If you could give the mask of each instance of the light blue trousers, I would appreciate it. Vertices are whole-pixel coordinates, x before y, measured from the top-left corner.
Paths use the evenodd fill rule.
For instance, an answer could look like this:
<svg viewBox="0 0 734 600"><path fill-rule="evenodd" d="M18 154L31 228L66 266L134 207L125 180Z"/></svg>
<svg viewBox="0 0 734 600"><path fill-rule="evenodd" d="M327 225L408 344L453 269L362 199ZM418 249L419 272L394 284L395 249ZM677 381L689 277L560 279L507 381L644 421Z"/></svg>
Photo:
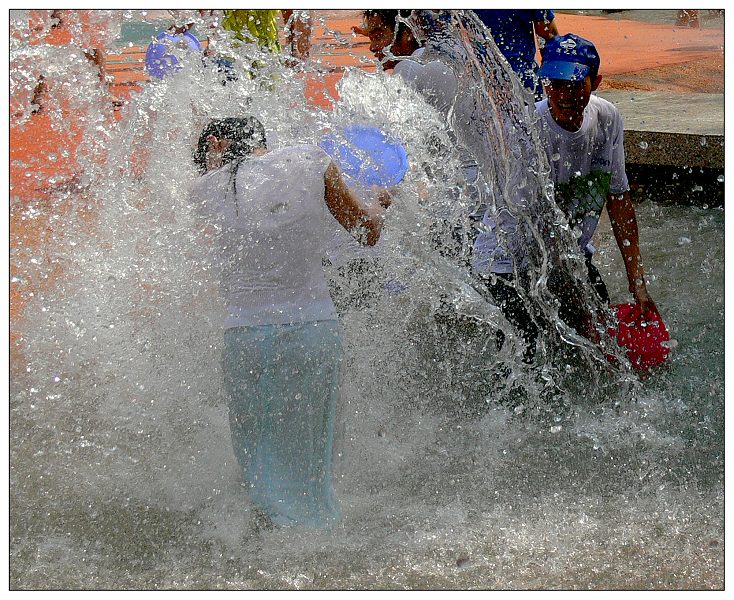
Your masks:
<svg viewBox="0 0 734 600"><path fill-rule="evenodd" d="M342 347L337 321L319 321L285 325L270 325L225 329L223 364L226 388L229 399L229 419L234 452L249 488L250 498L278 525L302 524L313 527L328 527L339 519L339 511L332 484L332 457L336 404L339 396Z"/></svg>

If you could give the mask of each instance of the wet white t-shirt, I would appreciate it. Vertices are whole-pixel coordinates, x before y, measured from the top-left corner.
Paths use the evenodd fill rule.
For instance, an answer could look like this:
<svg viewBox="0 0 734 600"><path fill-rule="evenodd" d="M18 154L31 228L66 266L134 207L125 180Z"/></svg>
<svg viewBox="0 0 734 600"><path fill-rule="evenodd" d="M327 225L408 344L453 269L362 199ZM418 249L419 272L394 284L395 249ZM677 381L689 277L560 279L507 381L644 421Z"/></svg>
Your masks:
<svg viewBox="0 0 734 600"><path fill-rule="evenodd" d="M209 224L216 227L216 247L214 253L228 307L224 328L270 324L280 324L337 319L337 314L330 296L322 263L336 223L324 200L324 175L331 158L317 146L299 145L276 150L260 157L252 157L241 162L233 182L233 163L199 178L191 195L196 208Z"/></svg>
<svg viewBox="0 0 734 600"><path fill-rule="evenodd" d="M398 75L413 89L420 93L426 101L448 120L451 114L456 122L462 124L470 124L474 119L473 112L476 108L459 93L459 81L451 68L439 60L431 60L425 63L420 61L425 52L425 48L421 47L414 51L411 56L399 61L394 68L394 74ZM476 160L466 148L459 146L458 148L465 179L470 184L476 183L478 174L478 168Z"/></svg>
<svg viewBox="0 0 734 600"><path fill-rule="evenodd" d="M458 89L458 81L452 70L440 61L434 60L427 63L418 62L425 52L425 48L418 48L411 56L399 61L394 68L394 74L398 75L410 86L417 91L435 108L445 116L448 114L454 103Z"/></svg>
<svg viewBox="0 0 734 600"><path fill-rule="evenodd" d="M584 112L583 123L577 132L567 131L557 124L550 113L547 99L536 103L541 136L551 168L556 202L568 217L572 226L577 227L579 247L588 254L592 254L594 250L590 243L605 204L608 194L621 194L629 190L625 167L623 120L617 108L608 101L593 94Z"/></svg>
<svg viewBox="0 0 734 600"><path fill-rule="evenodd" d="M623 120L615 105L593 94L584 112L584 119L579 131L570 132L559 126L551 116L546 99L536 103L540 138L548 158L556 202L566 215L577 233L579 246L584 253L591 255L595 250L590 242L595 231L608 194L621 194L629 189L625 168ZM474 247L473 266L479 272L512 273L516 259L521 259L518 268L522 268L522 236L513 235L512 218L506 219L503 227L505 244L499 242L494 221L486 214L483 221L486 228L478 237Z"/></svg>

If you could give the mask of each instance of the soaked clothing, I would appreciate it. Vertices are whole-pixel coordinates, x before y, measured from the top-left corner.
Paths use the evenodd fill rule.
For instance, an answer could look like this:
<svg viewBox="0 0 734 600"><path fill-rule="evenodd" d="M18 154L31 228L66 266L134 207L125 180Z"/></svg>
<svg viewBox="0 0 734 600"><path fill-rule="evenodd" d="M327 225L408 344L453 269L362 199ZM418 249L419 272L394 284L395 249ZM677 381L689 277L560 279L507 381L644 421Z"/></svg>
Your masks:
<svg viewBox="0 0 734 600"><path fill-rule="evenodd" d="M552 188L547 176L548 162L540 145L534 115L534 106L528 106L519 81L474 11L423 11L413 12L413 23L426 46L425 62L438 55L457 77L459 91L449 120L458 141L471 153L479 166L480 205L486 205L480 231L473 249L486 251L484 257L472 256L472 264L479 277L497 272L503 257L507 259L503 272L508 276L517 275L508 289L519 297L550 341L563 342L563 333L555 327L558 315L557 300L571 298L581 317L568 324L579 330L577 323L594 327L599 302L587 283L578 279L579 255L569 251L575 241L567 228L559 227L564 218L553 199ZM500 249L503 256L492 256L492 249ZM487 258L479 265L478 258ZM543 346L551 349L555 343Z"/></svg>
<svg viewBox="0 0 734 600"><path fill-rule="evenodd" d="M532 316L530 311L514 286L512 273L498 273L490 274L486 272L478 274L485 287L478 290L490 301L496 303L509 323L517 330L525 345L523 360L532 364L536 351L536 344L539 333L539 323L545 330L552 325L543 321L538 315ZM555 286L559 301L558 313L563 321L578 330L583 322L585 315L571 289ZM591 262L591 256L586 256L586 266L589 280L594 290L601 301L608 305L610 299L606 286L598 270ZM497 330L497 345L500 350L505 338L502 330Z"/></svg>
<svg viewBox="0 0 734 600"><path fill-rule="evenodd" d="M625 168L623 141L623 122L617 109L609 102L593 95L584 113L583 124L577 132L570 132L559 126L553 119L546 99L536 104L539 121L540 136L549 160L556 201L576 232L579 246L585 255L589 280L601 301L608 305L609 295L599 272L590 260L595 250L591 242L609 193L621 194L629 189ZM537 327L514 288L505 284L494 283L488 287L510 322L517 327L528 346L528 352L532 355L537 335ZM504 251L490 227L478 240L480 248L475 257L475 269L485 273L490 271L509 280L513 263L511 253ZM559 314L564 321L578 330L584 318L579 302L575 298L563 296L568 292L562 285L554 286L555 295L560 301Z"/></svg>
<svg viewBox="0 0 734 600"><path fill-rule="evenodd" d="M615 106L602 98L592 95L584 113L583 124L577 132L570 132L562 128L552 119L546 99L536 104L540 137L551 168L550 176L554 186L555 200L568 219L572 227L576 228L579 247L588 257L595 251L591 241L609 193L620 194L630 190L626 173L623 140L624 135L622 118ZM488 214L483 219L487 229L479 235L475 247L473 267L479 272L512 273L515 259L523 257L521 248L505 249L514 242L508 236L503 244L495 233L495 224Z"/></svg>
<svg viewBox="0 0 734 600"><path fill-rule="evenodd" d="M277 18L278 10L258 9L228 9L223 11L224 16L221 23L224 29L235 32L235 38L246 43L255 42L262 48L275 53L280 51L280 43L278 35L278 25Z"/></svg>
<svg viewBox="0 0 734 600"><path fill-rule="evenodd" d="M330 162L328 155L316 146L300 145L273 151L265 155L230 164L201 178L196 191L197 201L220 230L218 255L215 259L221 270L228 312L224 327L234 327L337 319L323 270L322 259L326 254L332 233L337 224L324 202L324 174Z"/></svg>
<svg viewBox="0 0 734 600"><path fill-rule="evenodd" d="M394 74L398 75L417 91L435 108L445 116L447 116L454 103L458 87L458 81L450 68L437 59L426 62L420 61L425 54L425 48L418 48L410 57L398 62L394 69Z"/></svg>
<svg viewBox="0 0 734 600"><path fill-rule="evenodd" d="M509 99L505 95L513 77L509 70L497 69L493 72L496 82L487 80L483 90L487 95L468 93L476 87L476 63L456 39L437 28L431 28L425 48L417 50L408 60L400 61L394 71L400 75L446 117L459 154L465 181L465 196L472 225L470 240L475 247L472 251L471 265L478 270L486 270L490 261L500 269L492 272L512 273L512 253L519 254L525 245L525 236L515 235L518 230L515 212L528 210L528 205L534 200L530 187L526 185L528 170L539 170L537 151L528 145L529 135L524 136L503 110ZM512 252L501 253L496 237L495 228ZM490 53L486 48L482 48L485 57Z"/></svg>
<svg viewBox="0 0 734 600"><path fill-rule="evenodd" d="M330 297L322 262L336 222L324 202L324 175L331 159L316 146L300 145L232 163L199 179L192 195L195 205L217 231L213 262L219 273L228 308L225 323L224 375L228 394L232 443L252 500L276 523L327 526L339 517L331 482L331 459L336 402L339 392L341 345L335 307Z"/></svg>
<svg viewBox="0 0 734 600"><path fill-rule="evenodd" d="M457 120L468 123L472 121L472 115L466 111L463 103L456 101L460 99L459 90L459 81L452 69L440 60L440 50L418 48L411 56L398 62L394 69L394 73L399 76L411 87L421 94L429 104L444 116L447 120L452 117ZM478 170L477 161L465 147L459 145L460 160L466 181L469 185L473 185L477 182Z"/></svg>
<svg viewBox="0 0 734 600"><path fill-rule="evenodd" d="M340 387L340 372L342 349L338 323L334 321L319 321L286 325L267 325L231 328L225 331L223 366L226 388L229 398L229 420L234 451L247 483L250 498L278 525L300 524L313 527L323 527L335 523L340 515L332 484L332 459L335 416Z"/></svg>
<svg viewBox="0 0 734 600"><path fill-rule="evenodd" d="M473 120L472 114L466 111L466 105L461 100L462 96L459 92L459 80L453 70L441 60L441 48L417 48L412 55L398 62L394 69L394 73L402 78L408 86L420 93L423 99L445 117L450 126L452 120L470 124ZM457 142L456 145L463 174L463 191L469 203L468 214L469 218L478 221L484 211L477 187L479 171L476 159L464 145ZM438 218L432 229L434 244L444 256L458 256L461 252L463 223L454 223L455 217ZM452 127L448 133L456 141L455 133ZM458 190L455 190L455 200L459 201Z"/></svg>
<svg viewBox="0 0 734 600"><path fill-rule="evenodd" d="M514 259L512 254L504 248L509 242L507 236L503 237L505 243L501 242L496 222L487 212L483 216L482 220L483 228L477 236L472 251L472 267L476 272L483 273L491 272L497 274L509 275L514 272ZM510 216L509 221L513 221L515 229L517 226L516 221ZM506 230L511 234L511 229Z"/></svg>
<svg viewBox="0 0 734 600"><path fill-rule="evenodd" d="M512 10L478 10L474 11L484 24L488 27L497 46L517 74L526 88L534 93L536 100L540 100L543 96L542 85L538 76L538 65L535 59L536 55L536 45L534 23L543 21L548 22L553 20L555 16L553 10L542 10L524 9Z"/></svg>
<svg viewBox="0 0 734 600"><path fill-rule="evenodd" d="M580 228L579 246L587 254L593 254L594 249L590 243L605 204L608 194L621 194L629 190L625 167L623 120L618 110L612 103L593 94L584 112L583 123L578 131L570 132L559 126L552 118L547 99L537 103L536 108L540 120L539 127L551 168L551 173L555 191L556 202L568 217L572 226Z"/></svg>

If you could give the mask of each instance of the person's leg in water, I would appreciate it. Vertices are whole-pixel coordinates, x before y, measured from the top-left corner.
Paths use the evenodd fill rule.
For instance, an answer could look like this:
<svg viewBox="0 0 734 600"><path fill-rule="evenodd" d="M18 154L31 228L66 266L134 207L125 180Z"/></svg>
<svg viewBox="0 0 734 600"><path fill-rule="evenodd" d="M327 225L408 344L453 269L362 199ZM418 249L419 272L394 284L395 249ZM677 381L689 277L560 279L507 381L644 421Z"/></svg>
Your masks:
<svg viewBox="0 0 734 600"><path fill-rule="evenodd" d="M589 278L590 281L598 296L604 303L609 304L610 298L608 291L599 271L593 264L591 255L586 255L586 262Z"/></svg>
<svg viewBox="0 0 734 600"><path fill-rule="evenodd" d="M523 356L523 361L529 364L533 362L536 351L536 345L539 329L514 285L512 274L499 273L489 275L479 274L493 300L501 310L506 319L516 328L525 344L525 350ZM501 349L504 343L505 335L501 330L497 330L497 349Z"/></svg>
<svg viewBox="0 0 734 600"><path fill-rule="evenodd" d="M526 346L523 359L527 363L532 363L535 357L537 340L539 333L539 327L514 286L512 274L480 275L496 304L502 311L504 316L518 331ZM559 314L564 323L583 336L586 329L585 325L588 316L582 302L577 298L571 296L573 290L559 285L555 285L554 293L560 301ZM591 261L591 256L586 256L586 263L589 280L599 299L607 305L610 299L606 286L598 270ZM497 333L497 348L501 349L506 335L500 330Z"/></svg>
<svg viewBox="0 0 734 600"><path fill-rule="evenodd" d="M225 331L224 366L225 382L228 395L232 444L252 501L277 525L300 524L318 528L332 526L340 517L332 483L332 455L336 406L340 388L341 341L337 321L318 322L229 329Z"/></svg>
<svg viewBox="0 0 734 600"><path fill-rule="evenodd" d="M598 332L594 329L587 306L580 294L580 290L575 286L562 281L558 278L550 277L549 282L549 288L559 301L559 316L564 323L575 330L579 334L593 341L598 341ZM591 262L591 255L586 255L586 263L588 279L599 299L607 305L610 299L606 286L598 270Z"/></svg>

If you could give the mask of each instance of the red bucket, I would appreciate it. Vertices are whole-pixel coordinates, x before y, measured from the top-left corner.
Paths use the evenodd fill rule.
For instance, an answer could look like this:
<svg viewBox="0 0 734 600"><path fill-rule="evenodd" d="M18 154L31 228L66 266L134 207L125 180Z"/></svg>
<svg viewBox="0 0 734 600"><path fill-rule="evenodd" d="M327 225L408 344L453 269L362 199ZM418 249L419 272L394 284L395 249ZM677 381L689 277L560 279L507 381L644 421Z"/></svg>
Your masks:
<svg viewBox="0 0 734 600"><path fill-rule="evenodd" d="M670 337L661 316L656 311L648 310L644 315L639 304L620 304L612 306L618 320L617 331L611 330L611 334L616 336L618 344L625 349L627 357L634 368L641 371L646 371L653 367L663 364L669 355L670 349L666 344Z"/></svg>

